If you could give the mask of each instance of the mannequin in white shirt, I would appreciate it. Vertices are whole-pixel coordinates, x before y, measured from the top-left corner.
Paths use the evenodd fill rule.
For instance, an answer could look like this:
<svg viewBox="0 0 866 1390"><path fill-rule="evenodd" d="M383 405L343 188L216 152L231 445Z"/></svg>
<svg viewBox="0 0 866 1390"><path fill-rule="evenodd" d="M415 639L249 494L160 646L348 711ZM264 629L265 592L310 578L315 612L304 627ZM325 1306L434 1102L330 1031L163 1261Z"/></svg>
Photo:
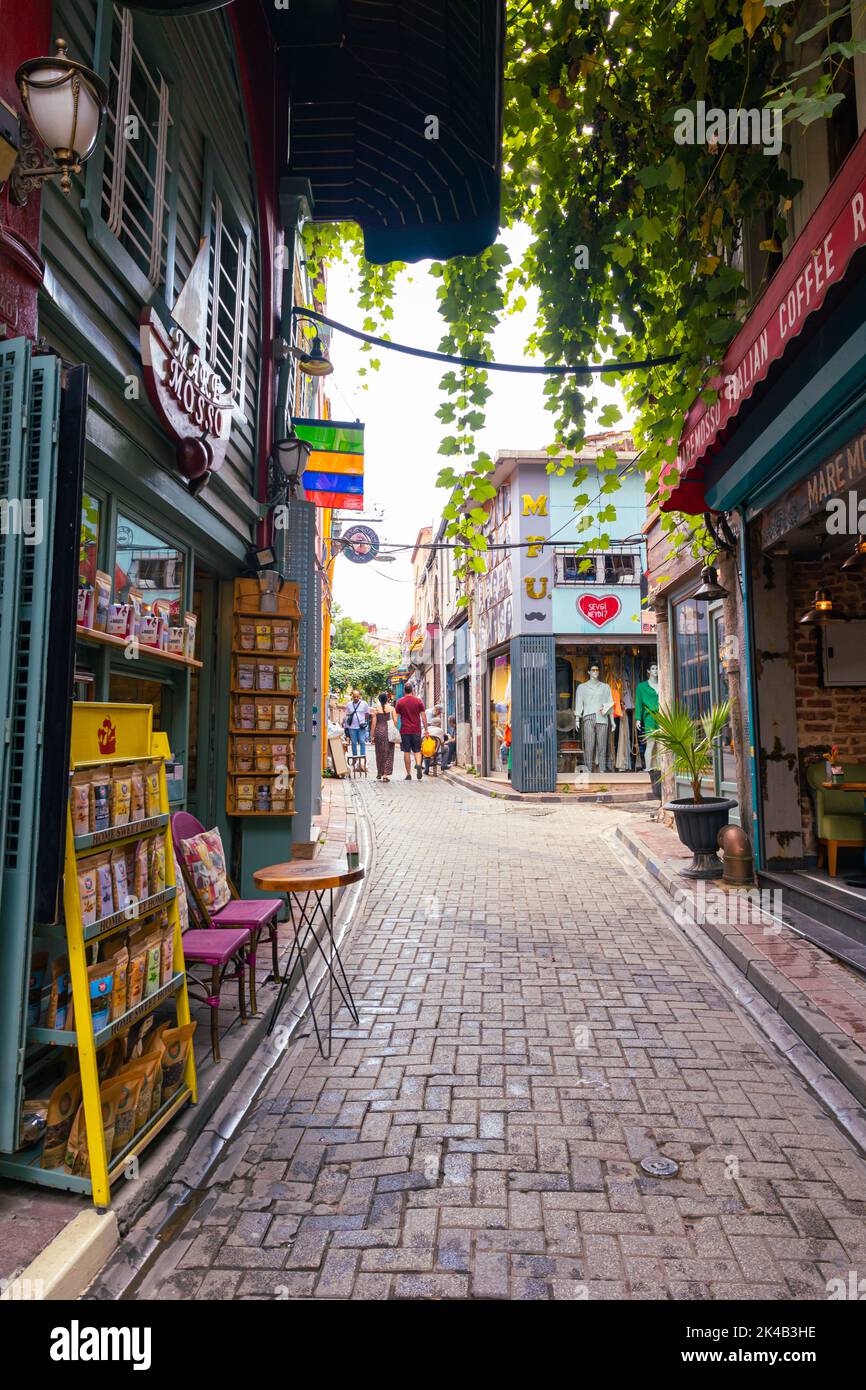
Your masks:
<svg viewBox="0 0 866 1390"><path fill-rule="evenodd" d="M578 685L575 697L575 716L581 727L585 765L590 772L597 770L603 772L607 770L609 730L613 723L612 712L614 704L613 696L609 685L600 680L599 666L594 665L590 668L588 680Z"/></svg>

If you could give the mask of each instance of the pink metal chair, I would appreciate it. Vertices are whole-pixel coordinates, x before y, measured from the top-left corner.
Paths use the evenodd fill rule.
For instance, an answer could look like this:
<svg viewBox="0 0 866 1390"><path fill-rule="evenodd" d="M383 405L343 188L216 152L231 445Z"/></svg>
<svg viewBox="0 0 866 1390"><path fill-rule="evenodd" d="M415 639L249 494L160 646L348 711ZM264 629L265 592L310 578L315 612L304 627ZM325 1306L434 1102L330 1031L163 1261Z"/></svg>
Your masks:
<svg viewBox="0 0 866 1390"><path fill-rule="evenodd" d="M221 929L188 929L183 936L184 957L187 964L203 964L211 969L210 986L188 974L192 995L209 1006L211 1014L211 1041L213 1061L220 1062L219 1024L220 990L227 971L233 965L239 988L239 1005L242 1023L247 1023L244 980L245 960L250 942L250 932L242 928L225 928Z"/></svg>
<svg viewBox="0 0 866 1390"><path fill-rule="evenodd" d="M249 945L246 958L249 974L250 1005L253 1013L257 1012L256 981L256 963L258 942L263 931L267 930L271 945L274 979L279 980L279 941L277 919L283 904L282 899L240 899L233 881L228 877L232 900L217 912L210 913L200 896L183 856L182 842L204 832L204 827L190 813L178 812L171 817L172 836L178 861L181 865L185 880L199 917L206 929L240 928L246 930L249 936Z"/></svg>

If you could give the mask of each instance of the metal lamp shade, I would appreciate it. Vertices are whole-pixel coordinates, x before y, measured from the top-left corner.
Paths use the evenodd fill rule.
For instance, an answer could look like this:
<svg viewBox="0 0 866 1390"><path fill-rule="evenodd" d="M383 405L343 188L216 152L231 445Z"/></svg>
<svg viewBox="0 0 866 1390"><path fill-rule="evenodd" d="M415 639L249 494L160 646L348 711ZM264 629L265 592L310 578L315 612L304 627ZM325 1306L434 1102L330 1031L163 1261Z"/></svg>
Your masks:
<svg viewBox="0 0 866 1390"><path fill-rule="evenodd" d="M717 572L714 566L709 565L704 567L701 572L701 584L692 596L694 601L708 603L727 597L729 592L718 582Z"/></svg>
<svg viewBox="0 0 866 1390"><path fill-rule="evenodd" d="M65 40L57 39L55 56L28 60L17 69L16 77L25 111L36 133L46 148L51 151L63 175L63 187L67 187L69 170L89 157L95 145L106 108L108 92L105 83L94 71L67 57Z"/></svg>
<svg viewBox="0 0 866 1390"><path fill-rule="evenodd" d="M819 626L824 626L832 621L842 621L846 620L846 614L835 607L829 593L824 590L817 590L815 594L814 604L800 619L800 625Z"/></svg>
<svg viewBox="0 0 866 1390"><path fill-rule="evenodd" d="M301 477L306 468L309 457L312 451L312 445L308 442L301 439L293 432L290 436L275 443L273 450L273 457L284 476L290 481L297 482Z"/></svg>

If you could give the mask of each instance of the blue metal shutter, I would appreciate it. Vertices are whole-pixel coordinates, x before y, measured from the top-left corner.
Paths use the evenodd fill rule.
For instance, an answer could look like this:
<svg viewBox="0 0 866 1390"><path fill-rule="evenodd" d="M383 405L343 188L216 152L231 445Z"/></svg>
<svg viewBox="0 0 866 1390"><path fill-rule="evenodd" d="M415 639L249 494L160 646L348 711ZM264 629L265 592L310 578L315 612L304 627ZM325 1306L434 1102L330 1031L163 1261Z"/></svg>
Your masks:
<svg viewBox="0 0 866 1390"><path fill-rule="evenodd" d="M556 792L555 669L555 648L553 636L522 636L511 639L512 726L512 786L519 792Z"/></svg>
<svg viewBox="0 0 866 1390"><path fill-rule="evenodd" d="M0 882L0 1151L16 1149L31 950L45 686L54 525L60 383L60 362L53 356L30 359L25 353L29 369L16 374L23 382L22 402L28 414L22 430L17 492L12 481L7 495L33 505L29 515L39 528L30 538L18 534L15 547L3 546L3 621L0 633L0 659L4 672L4 731L2 849L2 878ZM7 627L6 614L12 606L9 590L15 589L14 617ZM16 451L4 449L4 460Z"/></svg>
<svg viewBox="0 0 866 1390"><path fill-rule="evenodd" d="M21 538L14 525L10 504L21 501L24 491L25 450L30 373L30 342L21 338L0 345L0 503L7 504L5 534L0 535L0 846L4 844L8 804L8 792L10 723L16 665L17 620L20 586L20 562ZM2 905L2 876L0 876L0 905Z"/></svg>

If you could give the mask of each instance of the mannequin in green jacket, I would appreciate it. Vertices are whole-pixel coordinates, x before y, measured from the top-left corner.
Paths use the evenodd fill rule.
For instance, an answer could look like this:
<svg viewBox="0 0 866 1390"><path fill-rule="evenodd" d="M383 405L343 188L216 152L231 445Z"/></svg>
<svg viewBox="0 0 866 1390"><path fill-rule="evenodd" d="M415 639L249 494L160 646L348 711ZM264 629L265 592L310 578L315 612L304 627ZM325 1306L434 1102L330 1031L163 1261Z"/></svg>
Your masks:
<svg viewBox="0 0 866 1390"><path fill-rule="evenodd" d="M656 767L654 731L658 725L655 716L659 707L658 666L654 662L649 668L647 680L639 683L636 690L635 719L637 730L645 736L644 763L649 772L655 795L660 797L660 773Z"/></svg>

